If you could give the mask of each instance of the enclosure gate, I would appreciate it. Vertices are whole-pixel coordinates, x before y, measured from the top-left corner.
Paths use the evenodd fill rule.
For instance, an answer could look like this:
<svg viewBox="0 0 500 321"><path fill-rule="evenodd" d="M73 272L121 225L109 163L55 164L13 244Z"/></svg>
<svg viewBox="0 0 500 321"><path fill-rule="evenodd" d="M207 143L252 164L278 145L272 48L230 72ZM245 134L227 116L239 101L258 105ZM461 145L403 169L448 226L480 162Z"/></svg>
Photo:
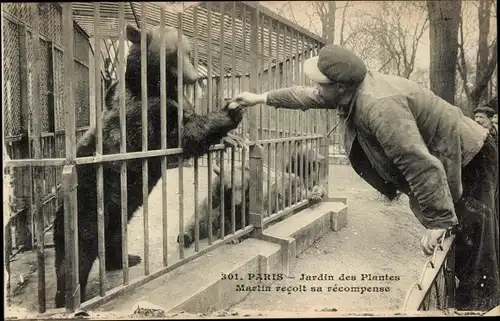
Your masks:
<svg viewBox="0 0 500 321"><path fill-rule="evenodd" d="M3 94L4 144L11 159L35 158L33 139L36 127L33 107L36 100L40 107L39 122L41 127L40 148L41 158L63 157L65 140L64 121L64 107L63 54L61 12L59 5L44 3L38 3L40 26L38 35L32 33L32 15L28 4L2 4L3 43ZM34 178L30 167L13 168L14 188L15 193L12 205L10 223L12 223L13 237L8 240L18 249L31 249L36 240L32 232L34 225L32 213L34 180L41 181L44 226L45 232L51 228L52 214L57 206L56 188L61 182L61 169L48 166L40 171L40 177ZM89 128L91 103L89 99L89 59L87 34L74 23L74 46L75 50L74 61L75 80L73 84L75 109L79 112L76 115L76 134L79 138ZM39 65L39 88L35 88L33 64L35 52L36 48ZM40 92L39 98L34 98L35 90Z"/></svg>
<svg viewBox="0 0 500 321"><path fill-rule="evenodd" d="M212 145L206 163L208 196L216 191L212 186L213 154L218 154L221 182L225 174L224 166L230 166L231 183L235 183L235 162L249 168L249 214L245 210L245 196L242 200L242 213L235 213L235 196L231 200L231 213L224 213L224 205L220 210L221 233L215 239L210 224L207 245L200 240L199 189L199 159L194 159L194 252L186 257L182 236L178 248L178 259L171 262L168 250L171 246L167 236L167 156L178 156L178 222L180 236L185 233L184 174L185 170L182 158L182 148L168 148L166 133L166 96L161 94L161 150L147 150L147 95L142 91L142 151L126 153L125 95L126 21L131 21L141 27L141 38L145 44L147 26L175 26L190 38L193 49L192 62L202 75L202 80L193 88L183 88L181 75L179 82L179 121L186 106L182 102L186 94L194 103L194 108L200 115L215 110L240 91L261 92L293 85L308 84L303 73L303 62L316 54L323 45L322 39L252 2L204 2L174 14L153 3L96 3L62 3L62 66L60 71L64 80L58 83L64 90L58 106L64 106L64 137L65 155L59 154L48 157L42 153L45 134L55 130L42 127L43 86L41 57L44 52L36 45L28 61L32 62L32 99L20 105L32 109L33 134L29 139L34 155L14 155L5 164L8 169L33 171L33 194L38 280L38 312L47 311L45 266L46 252L44 241L43 188L43 173L48 170L54 177L58 167L62 167L61 186L64 206L65 238L65 258L68 270L66 281L66 310L73 311L80 307L92 308L174 269L225 243L251 233L258 234L268 225L309 204L306 197L298 193L300 183L285 171L286 166L295 156L295 173L299 173L306 191L322 180L328 192L328 165L315 163L311 172L297 168L297 151L301 144L306 144L328 157L328 139L324 136L331 124L327 113L314 110L303 111L275 109L265 106L251 108L239 128L239 135L248 137L249 151L232 149L226 153L224 144ZM150 257L151 240L149 221L157 218L149 209L147 184L143 184L143 198L142 215L144 260L143 269L129 267L126 258L123 263L121 283L109 289L106 285L104 232L105 226L103 191L103 165L115 162L120 165L123 257L128 255L127 200L127 163L133 160L142 160L143 181L148 181L148 160L152 157L162 157L161 212L162 235L159 241L163 257L156 267ZM76 166L93 163L97 168L97 195L99 282L99 295L80 303L77 211L78 207ZM82 114L75 102L79 92L75 87L75 57L79 50L74 45L74 20L93 40L93 87L90 91L90 103L95 105L96 154L92 157L76 157L78 116ZM119 81L121 146L118 154L103 154L102 119L105 81L115 74ZM40 26L41 19L38 4L21 5L31 13L31 26ZM146 46L141 46L142 88L147 88ZM225 214L232 218L231 234L224 236ZM34 43L42 39L39 28L33 27L31 32ZM110 43L118 38L116 57L109 55ZM2 84L2 96L17 87ZM241 227L234 226L236 215L241 215L243 223ZM165 66L166 52L161 50L160 65ZM220 201L224 204L224 184L220 184ZM168 84L163 66L160 84ZM115 64L116 74L108 69L110 62ZM181 44L177 51L181 58L184 50ZM179 126L179 147L183 128ZM208 197L208 208L212 208L212 198ZM212 220L212 211L208 211L208 221ZM21 73L21 83L25 82L25 74ZM131 275L136 272L138 277L131 280ZM182 75L182 63L177 74ZM49 212L55 213L55 205Z"/></svg>

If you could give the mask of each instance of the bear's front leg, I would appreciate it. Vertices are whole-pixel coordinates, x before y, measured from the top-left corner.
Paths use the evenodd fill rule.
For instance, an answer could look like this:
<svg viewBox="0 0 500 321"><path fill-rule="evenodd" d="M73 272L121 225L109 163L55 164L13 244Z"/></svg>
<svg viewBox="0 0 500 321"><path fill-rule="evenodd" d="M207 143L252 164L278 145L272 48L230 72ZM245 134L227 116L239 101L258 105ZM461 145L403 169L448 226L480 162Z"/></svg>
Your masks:
<svg viewBox="0 0 500 321"><path fill-rule="evenodd" d="M237 128L242 119L245 110L243 106L231 109L227 105L220 110L203 115L196 114L191 111L185 111L183 120L184 130L182 143L182 147L184 151L184 158L187 159L194 157L198 157L207 154L210 146L220 143L224 138L229 146L237 146L244 145L243 141L238 137L228 133L233 129Z"/></svg>
<svg viewBox="0 0 500 321"><path fill-rule="evenodd" d="M106 260L105 261L106 271L110 271L119 270L123 268L122 249L122 240L121 231L119 230L113 236L106 240L106 244L105 253ZM128 266L129 268L139 264L142 260L140 256L128 254Z"/></svg>

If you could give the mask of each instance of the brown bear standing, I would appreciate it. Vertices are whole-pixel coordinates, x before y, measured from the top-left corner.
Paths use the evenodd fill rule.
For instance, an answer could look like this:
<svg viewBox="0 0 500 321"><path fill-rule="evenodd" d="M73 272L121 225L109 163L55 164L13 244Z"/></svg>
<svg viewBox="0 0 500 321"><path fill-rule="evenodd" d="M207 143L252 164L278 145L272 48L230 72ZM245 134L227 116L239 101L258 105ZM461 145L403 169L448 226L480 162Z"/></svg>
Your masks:
<svg viewBox="0 0 500 321"><path fill-rule="evenodd" d="M160 28L156 27L147 32L148 135L148 150L158 150L161 146L160 91L165 89L167 100L167 140L168 148L178 148L178 107L177 68L178 32L176 28L165 27L166 53L166 88L160 88ZM229 131L236 128L242 119L244 110L239 107L229 110L228 105L217 111L203 115L197 115L187 101L183 103L183 126L184 130L182 139L183 159L198 157L208 152L209 146L218 143L223 139L231 145L238 145L242 141L235 137L229 137ZM77 166L78 184L78 219L79 279L82 302L86 300L85 293L89 273L98 255L96 164ZM124 98L126 103L126 152L142 151L141 98L141 31L129 25L126 30L127 39L132 42L127 59L125 81L126 93ZM110 270L122 268L120 161L103 163L104 179L104 204L106 255L106 269ZM103 111L103 154L120 153L120 140L119 93L115 84L107 90L105 99L106 105ZM57 292L55 302L57 308L64 306L66 293L65 281L67 270L65 260L64 221L64 207L60 206L57 212L54 227L54 238L56 253ZM133 213L142 205L142 159L127 161L127 200L128 221L132 218ZM183 35L183 84L194 84L199 76L190 59L190 47L187 38ZM77 144L77 157L95 156L96 128L91 128ZM161 157L149 158L148 187L150 193L161 176ZM168 168L178 167L178 156L174 155L167 158ZM138 256L128 256L129 267L138 264L142 259Z"/></svg>

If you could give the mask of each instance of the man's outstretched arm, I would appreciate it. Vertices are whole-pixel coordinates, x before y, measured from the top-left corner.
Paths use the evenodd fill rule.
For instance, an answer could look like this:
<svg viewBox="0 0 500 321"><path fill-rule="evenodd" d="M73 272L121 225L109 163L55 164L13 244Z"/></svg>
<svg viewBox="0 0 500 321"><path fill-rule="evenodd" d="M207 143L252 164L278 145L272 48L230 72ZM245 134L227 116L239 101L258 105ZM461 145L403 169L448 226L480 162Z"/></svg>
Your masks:
<svg viewBox="0 0 500 321"><path fill-rule="evenodd" d="M305 110L313 108L314 109L323 109L328 107L318 94L316 87L298 86L293 86L291 87L274 90L260 94L255 94L247 92L241 93L235 96L233 100L240 103L253 105L258 104L264 104L278 108L295 109Z"/></svg>

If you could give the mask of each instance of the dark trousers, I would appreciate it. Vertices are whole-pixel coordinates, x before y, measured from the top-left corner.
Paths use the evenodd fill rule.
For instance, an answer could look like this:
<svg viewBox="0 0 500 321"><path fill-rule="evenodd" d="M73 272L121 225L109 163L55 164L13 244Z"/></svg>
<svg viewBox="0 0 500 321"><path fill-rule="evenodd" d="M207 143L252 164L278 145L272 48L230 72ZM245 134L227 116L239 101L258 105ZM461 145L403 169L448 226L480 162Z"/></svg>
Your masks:
<svg viewBox="0 0 500 321"><path fill-rule="evenodd" d="M456 232L456 240L455 273L459 280L459 284L456 293L455 307L459 310L489 310L500 304L499 239L498 182L498 148L496 139L489 136L481 150L463 170L463 195L461 199L456 205L456 212L459 219L459 225Z"/></svg>

